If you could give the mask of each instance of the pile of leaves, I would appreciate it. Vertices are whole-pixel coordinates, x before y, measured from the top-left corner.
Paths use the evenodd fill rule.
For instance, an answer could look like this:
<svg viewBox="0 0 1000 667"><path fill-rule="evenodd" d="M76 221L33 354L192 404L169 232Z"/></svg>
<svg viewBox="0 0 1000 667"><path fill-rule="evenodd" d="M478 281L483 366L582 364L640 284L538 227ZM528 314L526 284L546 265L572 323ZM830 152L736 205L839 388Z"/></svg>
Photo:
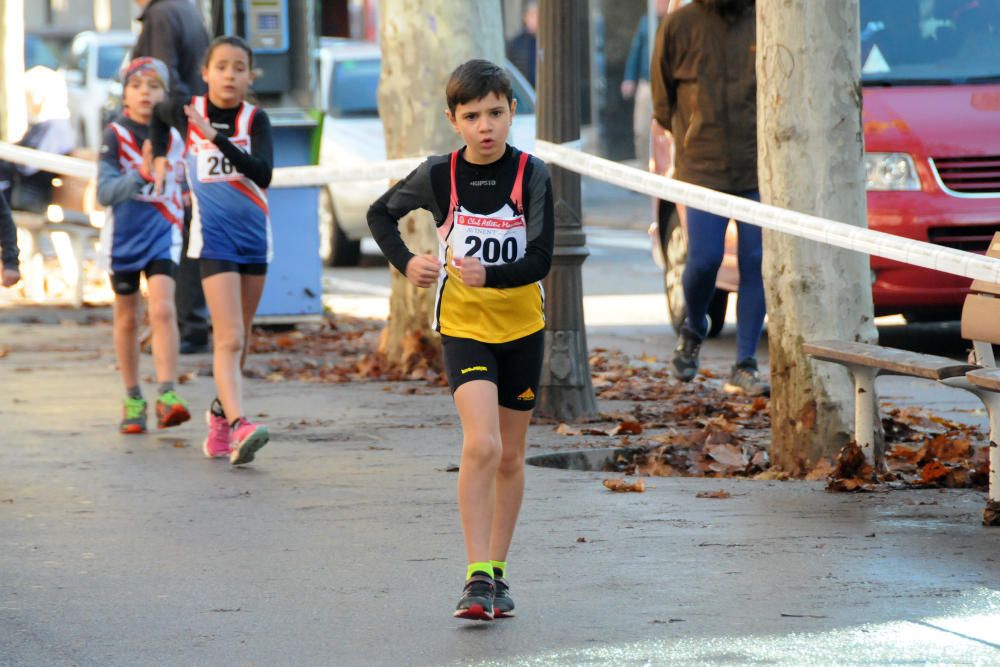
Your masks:
<svg viewBox="0 0 1000 667"><path fill-rule="evenodd" d="M560 424L556 432L565 435L625 436L618 444L632 446L619 457L615 471L637 475L715 477L752 476L764 473L771 467L767 451L770 423L767 398L734 397L722 392L722 383L704 370L694 382L682 383L672 378L668 366L647 355L633 360L619 352L596 348L589 359L596 396L603 399L637 401L629 413L604 416L615 425L608 428L591 427L581 428Z"/></svg>
<svg viewBox="0 0 1000 667"><path fill-rule="evenodd" d="M383 322L339 315L335 316L328 314L320 324L302 325L292 331L276 332L256 328L251 342L246 374L272 381L292 380L322 383L343 383L357 381L423 381L432 386L447 385L442 368L438 347L418 334L409 335L403 342L402 364L390 365L385 354L380 351L385 330Z"/></svg>
<svg viewBox="0 0 1000 667"><path fill-rule="evenodd" d="M788 479L789 474L769 469L770 418L768 398L733 397L721 391L721 382L710 373L703 372L693 383L681 383L672 379L669 367L648 356L631 359L619 352L596 349L590 359L594 387L600 399L637 401L630 413L603 416L614 424L611 428L595 425L583 428L561 424L557 430L562 435L625 436L617 443L625 447L617 460L615 471L635 475L715 477L753 477L759 479ZM875 490L879 488L986 488L988 475L988 448L985 435L978 428L938 417L919 407L896 408L890 404L883 404L887 468L876 475L855 443L848 444L836 458L823 459L804 477L811 480L827 480L830 491Z"/></svg>
<svg viewBox="0 0 1000 667"><path fill-rule="evenodd" d="M878 490L882 488L987 488L989 469L989 449L987 443L976 447L973 442L985 442L986 438L978 428L944 419L917 408L897 409L889 411L883 422L886 443L885 470L875 471L865 460L863 452L855 442L848 443L837 456L835 466L828 479L828 490L846 492Z"/></svg>

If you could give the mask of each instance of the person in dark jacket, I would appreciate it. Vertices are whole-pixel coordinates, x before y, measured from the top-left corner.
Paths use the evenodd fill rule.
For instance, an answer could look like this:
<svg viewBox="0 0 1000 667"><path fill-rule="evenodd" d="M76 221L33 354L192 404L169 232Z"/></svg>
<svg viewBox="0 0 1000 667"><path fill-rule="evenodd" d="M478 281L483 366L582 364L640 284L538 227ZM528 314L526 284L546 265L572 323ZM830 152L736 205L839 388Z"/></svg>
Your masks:
<svg viewBox="0 0 1000 667"><path fill-rule="evenodd" d="M171 97L187 99L194 95L203 95L208 89L201 76L201 70L210 39L203 17L191 0L135 0L142 12L138 19L142 27L132 52L132 57L154 57L166 64L172 84L170 93Z"/></svg>
<svg viewBox="0 0 1000 667"><path fill-rule="evenodd" d="M19 265L19 250L17 242L17 230L10 209L7 204L5 197L0 196L0 263L2 263L2 275L0 275L0 283L4 287L10 287L14 285L20 280Z"/></svg>
<svg viewBox="0 0 1000 667"><path fill-rule="evenodd" d="M506 48L508 58L511 62L525 77L534 87L536 80L536 64L538 13L537 1L531 0L526 3L522 13L523 29L507 43Z"/></svg>
<svg viewBox="0 0 1000 667"><path fill-rule="evenodd" d="M675 151L674 179L759 201L756 139L755 0L697 0L669 14L656 35L651 75L655 120L671 134ZM687 314L672 361L678 379L689 382L698 373L700 346L708 330L707 309L714 293L716 276L723 257L727 219L688 207L687 212L688 259L682 278ZM738 252L740 279L737 308L737 359L725 388L726 392L759 395L769 393L770 387L759 378L756 355L766 309L761 271L762 239L759 227L738 222Z"/></svg>
<svg viewBox="0 0 1000 667"><path fill-rule="evenodd" d="M204 57L210 42L210 37L202 15L190 0L135 0L142 12L139 18L142 28L132 52L132 58L145 57L156 58L166 64L171 82L170 96L172 100L190 100L193 95L205 95L207 87L201 75ZM187 257L187 250L190 233L191 208L186 205L181 260L178 270L175 295L180 337L180 353L187 354L207 351L209 339L209 316L201 284L201 278L197 262Z"/></svg>
<svg viewBox="0 0 1000 667"><path fill-rule="evenodd" d="M649 80L650 72L650 45L649 14L644 12L638 23L634 33L626 63L624 75L620 88L622 98L626 100L634 98L633 115L633 131L635 154L641 168L645 168L649 160L650 152L650 126L652 118L652 98ZM668 12L679 6L679 0L656 0L655 10L657 26Z"/></svg>

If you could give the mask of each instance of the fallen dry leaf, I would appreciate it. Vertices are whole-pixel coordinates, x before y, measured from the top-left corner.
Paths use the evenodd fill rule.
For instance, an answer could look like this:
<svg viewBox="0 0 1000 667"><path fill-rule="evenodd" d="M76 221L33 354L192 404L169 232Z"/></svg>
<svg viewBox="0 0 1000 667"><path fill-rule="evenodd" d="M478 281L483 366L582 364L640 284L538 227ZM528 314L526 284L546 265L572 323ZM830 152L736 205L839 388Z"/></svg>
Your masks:
<svg viewBox="0 0 1000 667"><path fill-rule="evenodd" d="M608 434L613 436L625 434L638 435L643 432L643 427L639 422L633 421L622 421L613 429Z"/></svg>
<svg viewBox="0 0 1000 667"><path fill-rule="evenodd" d="M947 434L941 434L927 441L920 451L919 461L925 462L934 459L946 461L955 461L967 458L970 452L970 441L960 437L951 437Z"/></svg>
<svg viewBox="0 0 1000 667"><path fill-rule="evenodd" d="M833 474L836 466L832 459L828 457L822 457L817 463L811 471L806 476L806 480L813 481L822 480Z"/></svg>
<svg viewBox="0 0 1000 667"><path fill-rule="evenodd" d="M925 483L931 483L936 482L948 476L950 470L939 461L935 460L929 463L922 468L920 474L921 481Z"/></svg>
<svg viewBox="0 0 1000 667"><path fill-rule="evenodd" d="M786 481L791 479L791 475L785 471L771 469L760 473L754 476L752 479L766 481Z"/></svg>
<svg viewBox="0 0 1000 667"><path fill-rule="evenodd" d="M729 444L720 444L722 445L706 446L706 455L712 458L716 461L725 465L738 468L745 467L749 462L746 455L740 446Z"/></svg>
<svg viewBox="0 0 1000 667"><path fill-rule="evenodd" d="M696 494L696 498L717 499L727 499L731 497L731 494L725 490L720 489L720 490L709 492L700 492Z"/></svg>
<svg viewBox="0 0 1000 667"><path fill-rule="evenodd" d="M561 435L572 436L577 436L581 434L580 429L570 426L565 423L560 423L556 429L556 433Z"/></svg>
<svg viewBox="0 0 1000 667"><path fill-rule="evenodd" d="M866 479L871 477L872 473L872 468L866 461L863 451L857 443L852 441L843 446L837 456L837 464L832 476L838 479L847 479L860 477Z"/></svg>
<svg viewBox="0 0 1000 667"><path fill-rule="evenodd" d="M645 492L645 485L642 479L638 479L634 482L630 482L624 479L605 479L602 484L610 490L614 492Z"/></svg>
<svg viewBox="0 0 1000 667"><path fill-rule="evenodd" d="M831 479L827 486L827 491L838 492L871 492L875 490L875 485L860 479L852 478L850 479Z"/></svg>

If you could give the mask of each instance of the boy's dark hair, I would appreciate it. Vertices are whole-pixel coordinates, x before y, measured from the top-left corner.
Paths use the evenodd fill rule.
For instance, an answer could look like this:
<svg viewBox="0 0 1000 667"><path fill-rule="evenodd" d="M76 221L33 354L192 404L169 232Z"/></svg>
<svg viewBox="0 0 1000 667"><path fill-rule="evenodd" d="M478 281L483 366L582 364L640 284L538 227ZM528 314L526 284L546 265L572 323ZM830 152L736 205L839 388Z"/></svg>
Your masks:
<svg viewBox="0 0 1000 667"><path fill-rule="evenodd" d="M244 50L248 57L248 64L252 69L253 63L253 53L251 48L245 40L240 37L232 35L224 35L215 38L210 44L205 54L203 62L203 68L207 68L210 62L215 49L219 46L224 45L229 45Z"/></svg>
<svg viewBox="0 0 1000 667"><path fill-rule="evenodd" d="M474 59L466 62L456 68L450 76L446 85L446 97L449 110L453 115L458 105L481 99L491 93L495 93L500 97L506 97L509 106L513 99L512 86L510 78L506 71L501 67L489 61L481 59Z"/></svg>

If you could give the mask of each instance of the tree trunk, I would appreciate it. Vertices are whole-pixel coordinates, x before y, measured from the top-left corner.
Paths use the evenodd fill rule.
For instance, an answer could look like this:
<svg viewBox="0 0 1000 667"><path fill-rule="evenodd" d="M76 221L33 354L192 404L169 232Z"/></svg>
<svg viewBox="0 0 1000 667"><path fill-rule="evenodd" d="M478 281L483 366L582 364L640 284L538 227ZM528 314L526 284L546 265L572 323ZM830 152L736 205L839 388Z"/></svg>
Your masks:
<svg viewBox="0 0 1000 667"><path fill-rule="evenodd" d="M858 0L757 0L758 162L763 202L863 227L867 225L863 167ZM874 342L877 338L873 317L868 256L783 234L764 231L764 282L766 287L771 380L772 460L777 468L798 474L811 468L819 458L833 454L853 436L853 387L846 371L838 365L810 361L802 350L803 342L828 339Z"/></svg>
<svg viewBox="0 0 1000 667"><path fill-rule="evenodd" d="M450 74L458 65L472 58L483 58L499 63L505 56L499 0L380 0L382 60L382 74L378 94L378 101L385 134L387 156L391 159L445 153L463 145L446 118L445 85ZM407 366L415 351L425 350L428 345L439 347L437 335L430 329L436 290L417 288L395 269L390 267L392 275L389 321L380 343L380 349L392 366ZM432 216L424 211L417 211L399 221L403 239L414 253L438 254L438 241Z"/></svg>
<svg viewBox="0 0 1000 667"><path fill-rule="evenodd" d="M23 78L21 74L24 70L24 0L0 0L0 18L3 22L0 26L0 71L5 73L0 91L0 139L7 141L15 141L21 138L27 127L27 116Z"/></svg>

